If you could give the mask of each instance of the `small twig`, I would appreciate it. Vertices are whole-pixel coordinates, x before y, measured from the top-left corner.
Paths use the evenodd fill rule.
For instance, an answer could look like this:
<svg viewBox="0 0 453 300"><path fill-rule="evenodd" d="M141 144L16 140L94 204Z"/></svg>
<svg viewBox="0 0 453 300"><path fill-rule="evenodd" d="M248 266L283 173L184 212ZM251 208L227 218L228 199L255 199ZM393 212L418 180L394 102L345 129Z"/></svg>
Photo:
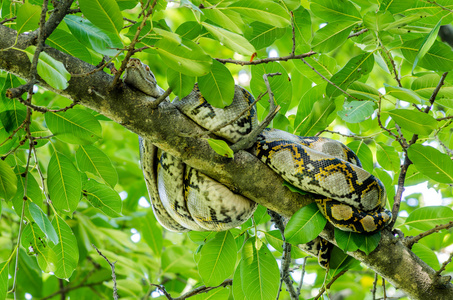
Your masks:
<svg viewBox="0 0 453 300"><path fill-rule="evenodd" d="M358 101L360 101L361 100L351 95L341 88L324 76L312 66L303 58L301 58L302 62L305 64L316 73L324 80L333 86L347 96Z"/></svg>
<svg viewBox="0 0 453 300"><path fill-rule="evenodd" d="M297 297L298 300L299 298L303 284L305 273L306 265L308 258L309 257L304 257L304 260L302 265L301 276L298 288L296 293Z"/></svg>
<svg viewBox="0 0 453 300"><path fill-rule="evenodd" d="M161 103L166 100L167 97L171 94L172 90L171 88L168 88L166 91L155 100L146 104L149 108L154 109L156 109L159 105Z"/></svg>
<svg viewBox="0 0 453 300"><path fill-rule="evenodd" d="M436 118L437 121L441 121L446 120L453 119L453 114L452 116L448 116L440 118Z"/></svg>
<svg viewBox="0 0 453 300"><path fill-rule="evenodd" d="M63 108L59 109L50 109L46 107L40 106L35 105L28 102L19 97L20 98L16 98L19 102L34 110L42 113L51 112L61 112L66 111L72 108L76 105L78 104L78 100L74 100L74 102L67 106Z"/></svg>
<svg viewBox="0 0 453 300"><path fill-rule="evenodd" d="M348 36L348 38L351 38L356 37L368 31L369 29L367 28L365 28L361 30Z"/></svg>
<svg viewBox="0 0 453 300"><path fill-rule="evenodd" d="M93 74L103 70L106 67L116 58L120 55L122 51L119 51L115 56L111 58L100 66L93 70L87 73L77 74L71 74L71 77L86 77Z"/></svg>
<svg viewBox="0 0 453 300"><path fill-rule="evenodd" d="M7 137L9 138L6 138L1 144L0 142L0 146L3 146L8 140L12 140L12 139L18 131L24 127L25 125L26 120L24 120L19 127L18 127L12 132L10 136Z"/></svg>
<svg viewBox="0 0 453 300"><path fill-rule="evenodd" d="M383 277L382 279L383 295L383 299L386 300L387 298L386 291L385 280Z"/></svg>
<svg viewBox="0 0 453 300"><path fill-rule="evenodd" d="M104 255L102 253L93 243L92 245L101 257L103 257L107 262L110 266L112 271L113 291L113 299L118 300L118 295L116 278L115 269L115 263L117 262L110 262L108 258Z"/></svg>
<svg viewBox="0 0 453 300"><path fill-rule="evenodd" d="M227 279L219 285L214 287L209 287L203 286L196 288L193 290L179 297L173 299L176 300L183 300L188 298L199 294L208 292L214 289L216 289L222 287L231 286L233 281L231 280L233 279Z"/></svg>
<svg viewBox="0 0 453 300"><path fill-rule="evenodd" d="M224 64L228 63L240 65L242 66L247 65L257 65L272 62L282 61L286 61L296 59L300 59L314 55L317 52L311 51L306 53L298 55L291 55L280 57L270 57L262 59L259 59L251 61L242 61L238 60L228 59L214 58L218 61Z"/></svg>
<svg viewBox="0 0 453 300"><path fill-rule="evenodd" d="M292 48L291 55L294 56L295 56L296 42L295 31L294 14L291 10L291 18L292 34Z"/></svg>
<svg viewBox="0 0 453 300"><path fill-rule="evenodd" d="M448 12L453 12L453 10L450 9L439 4L435 1L425 0L427 2L438 6L443 10L450 11Z"/></svg>
<svg viewBox="0 0 453 300"><path fill-rule="evenodd" d="M20 97L30 89L34 84L38 83L38 81L36 80L31 80L31 81L25 84L18 87L12 88L7 89L5 94L7 98L14 99L14 98L18 98Z"/></svg>
<svg viewBox="0 0 453 300"><path fill-rule="evenodd" d="M1 21L0 20L0 25L2 25L7 22L14 20L18 17L15 16L14 17L8 18Z"/></svg>
<svg viewBox="0 0 453 300"><path fill-rule="evenodd" d="M342 271L332 278L332 280L326 285L321 288L317 296L313 298L315 300L320 298L326 290L327 289L329 289L332 284L341 276L348 271L346 270L344 270Z"/></svg>
<svg viewBox="0 0 453 300"><path fill-rule="evenodd" d="M376 300L377 283L378 278L378 274L376 273L374 274L373 289L371 290L372 294L372 299L375 300Z"/></svg>
<svg viewBox="0 0 453 300"><path fill-rule="evenodd" d="M440 230L453 228L453 221L448 222L450 223L442 224L438 225L431 229L419 234L416 236L406 237L403 242L405 246L411 249L413 245L423 238L434 233L436 233L440 231Z"/></svg>
<svg viewBox="0 0 453 300"><path fill-rule="evenodd" d="M453 259L453 252L451 252L449 258L442 264L441 268L437 271L436 272L435 276L440 276L440 274L444 271L446 267Z"/></svg>

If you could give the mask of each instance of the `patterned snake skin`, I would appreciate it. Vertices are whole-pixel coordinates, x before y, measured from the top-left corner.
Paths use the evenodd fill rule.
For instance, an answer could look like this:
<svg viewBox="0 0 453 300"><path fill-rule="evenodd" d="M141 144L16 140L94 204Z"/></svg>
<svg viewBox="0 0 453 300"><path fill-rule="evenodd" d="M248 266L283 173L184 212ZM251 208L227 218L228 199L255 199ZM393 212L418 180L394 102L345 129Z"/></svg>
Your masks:
<svg viewBox="0 0 453 300"><path fill-rule="evenodd" d="M361 164L354 152L339 142L327 138L317 137L301 137L276 129L265 129L259 136L257 141L251 150L259 159L290 183L300 189L314 194L320 210L330 223L343 230L362 233L380 231L391 218L391 213L384 209L386 198L385 190L381 182L371 174L361 168ZM161 225L169 230L180 232L192 230L201 231L205 230L220 231L239 226L251 216L256 208L256 203L240 195L231 192L228 188L193 168L186 165L179 159L159 150L147 140L140 139L141 162L155 215ZM255 106L229 126L220 126L233 120L254 101L253 96L242 87L236 86L233 102L230 106L220 109L207 104L196 84L191 93L179 101L173 101L178 109L198 124L218 136L234 144L258 125ZM155 98L164 92L157 86L154 76L147 66L136 59L131 59L125 74L124 82ZM324 257L325 242L316 240L308 244L305 250L318 254L320 263L325 266L329 261Z"/></svg>

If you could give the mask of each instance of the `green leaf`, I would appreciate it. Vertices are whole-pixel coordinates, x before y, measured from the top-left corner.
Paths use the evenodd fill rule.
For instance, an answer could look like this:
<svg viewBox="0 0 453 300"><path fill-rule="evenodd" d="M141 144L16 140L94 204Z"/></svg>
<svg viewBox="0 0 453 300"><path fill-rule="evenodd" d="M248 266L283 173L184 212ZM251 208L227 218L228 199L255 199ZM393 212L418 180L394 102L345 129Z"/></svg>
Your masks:
<svg viewBox="0 0 453 300"><path fill-rule="evenodd" d="M363 121L368 118L374 113L375 109L375 103L371 101L352 101L350 102L345 102L343 106L343 110L337 112L338 115L345 121L349 123L358 123Z"/></svg>
<svg viewBox="0 0 453 300"><path fill-rule="evenodd" d="M162 253L163 243L162 228L156 224L157 221L152 210L149 210L146 216L140 219L141 231L141 235L145 241L151 249L156 256L160 257ZM191 231L191 233L195 231Z"/></svg>
<svg viewBox="0 0 453 300"><path fill-rule="evenodd" d="M254 239L248 239L243 247L242 256L243 265L241 267L241 280L243 291L247 299L251 299L272 300L276 299L279 283L279 269L276 260L266 246L262 244L258 250Z"/></svg>
<svg viewBox="0 0 453 300"><path fill-rule="evenodd" d="M216 234L215 238L206 243L201 250L201 256L198 262L198 271L206 286L216 286L223 282L227 278L232 275L235 268L237 253L236 244L232 235L229 231L224 231Z"/></svg>
<svg viewBox="0 0 453 300"><path fill-rule="evenodd" d="M413 81L411 86L411 90L415 92L422 97L426 99L429 99L433 93L439 83L441 78L438 74L434 73L430 73L417 78ZM436 103L441 104L444 99L448 101L452 101L453 97L453 86L445 85L438 91L436 98ZM448 107L453 108L453 105Z"/></svg>
<svg viewBox="0 0 453 300"><path fill-rule="evenodd" d="M339 248L346 252L347 251L355 251L359 249L359 248L362 244L364 240L363 235L353 232L351 232L343 231L337 228L334 228L335 240L336 241Z"/></svg>
<svg viewBox="0 0 453 300"><path fill-rule="evenodd" d="M343 252L340 248L336 247L334 247L331 252L330 254L329 267L329 278L331 278L339 273L344 270L351 269L360 264L360 262L352 257Z"/></svg>
<svg viewBox="0 0 453 300"><path fill-rule="evenodd" d="M305 58L305 61L322 75L327 78L329 78L333 75L337 68L337 64L336 60L325 54L321 54L319 55ZM314 71L307 65L301 60L294 60L293 62L298 71L304 75L305 77L318 85L324 85L326 82L319 74Z"/></svg>
<svg viewBox="0 0 453 300"><path fill-rule="evenodd" d="M7 133L11 133L19 127L24 121L26 117L26 110L22 108L22 104L18 104L18 101L14 101L7 99L9 100L0 101L0 105L4 108L0 113L0 120L4 128ZM12 102L12 105L2 105L4 101Z"/></svg>
<svg viewBox="0 0 453 300"><path fill-rule="evenodd" d="M241 271L243 268L244 263L245 265L245 261L241 259L234 273L233 277L232 290L233 298L236 299L246 299L242 285Z"/></svg>
<svg viewBox="0 0 453 300"><path fill-rule="evenodd" d="M385 145L385 144L381 142L377 142L376 145L376 157L378 162L384 169L393 171L397 172L400 168L401 163L397 152L394 147Z"/></svg>
<svg viewBox="0 0 453 300"><path fill-rule="evenodd" d="M315 239L324 228L327 222L326 218L322 215L317 206L315 202L305 206L298 210L291 218L286 227L285 232L285 237L288 242L294 245L303 244L307 243Z"/></svg>
<svg viewBox="0 0 453 300"><path fill-rule="evenodd" d="M252 91L254 95L258 95L267 91L267 88L263 79L263 74L275 73L279 72L283 75L268 77L268 79L271 89L274 94L274 99L275 103L281 106L280 113L285 114L289 108L290 103L292 98L292 88L291 83L289 80L289 75L280 63L270 63L266 64L263 64L252 66L251 70L252 76L250 84ZM265 95L259 103L261 103L267 107L268 107L268 95Z"/></svg>
<svg viewBox="0 0 453 300"><path fill-rule="evenodd" d="M450 47L441 42L435 41L432 46L424 56L424 57L419 60L418 65L419 66L429 70L440 71L444 72L449 71L453 69L453 53ZM405 58L409 63L413 64L418 53L422 43L422 39L416 39L405 42L400 48L402 53Z"/></svg>
<svg viewBox="0 0 453 300"><path fill-rule="evenodd" d="M363 139L359 140L356 140L352 142L347 144L347 145L359 158L361 162L362 166L362 168L368 171L368 172L372 172L374 168L373 156L372 152L368 146L364 141Z"/></svg>
<svg viewBox="0 0 453 300"><path fill-rule="evenodd" d="M380 241L381 237L381 232L377 232L371 235L363 235L363 236L365 239L363 243L359 248L360 250L365 252L366 255L369 255L378 245Z"/></svg>
<svg viewBox="0 0 453 300"><path fill-rule="evenodd" d="M22 212L22 208L24 203L28 203L32 201L34 203L41 207L42 203L42 197L43 193L39 185L33 175L29 172L27 179L27 198L28 202L23 200L24 195L25 177L22 176L24 169L17 170L17 168L15 168L16 173L21 173L16 176L17 180L17 190L15 195L12 199L12 203L17 215L20 216ZM32 218L30 214L28 208L27 204L25 207L25 217L31 220Z"/></svg>
<svg viewBox="0 0 453 300"><path fill-rule="evenodd" d="M28 207L31 215L38 226L48 239L52 241L52 243L57 244L59 241L57 234L55 230L52 226L46 214L42 211L40 207L35 204L35 203L28 201Z"/></svg>
<svg viewBox="0 0 453 300"><path fill-rule="evenodd" d="M436 254L435 254L433 250L424 245L419 243L415 243L412 247L411 251L421 259L432 268L436 270L440 269L440 264Z"/></svg>
<svg viewBox="0 0 453 300"><path fill-rule="evenodd" d="M114 48L122 48L123 46L120 38L116 35L107 31L105 31L97 27L87 20L78 16L72 15L66 15L64 20L69 29L73 35L75 37L84 45L89 48L93 49L94 51L104 55L115 56L118 51Z"/></svg>
<svg viewBox="0 0 453 300"><path fill-rule="evenodd" d="M77 266L79 258L79 252L77 244L77 240L73 233L71 229L68 225L60 216L56 215L52 221L52 224L56 231L58 235L60 242L54 246L52 248L56 255L58 262L54 274L57 278L66 279L70 278L73 272Z"/></svg>
<svg viewBox="0 0 453 300"><path fill-rule="evenodd" d="M271 230L273 231L264 232L266 239L267 242L275 249L280 253L284 252L283 251L283 242L281 234L279 230ZM305 257L308 255L297 247L292 247L291 250L291 258L295 259Z"/></svg>
<svg viewBox="0 0 453 300"><path fill-rule="evenodd" d="M56 269L58 264L58 260L55 253L48 243L45 234L41 230L36 223L28 223L23 230L23 234L21 238L21 242L22 246L26 249L29 255L35 255L37 259L38 264L42 271L47 272L54 272Z"/></svg>
<svg viewBox="0 0 453 300"><path fill-rule="evenodd" d="M238 53L244 55L252 55L255 51L255 49L249 41L242 36L219 27L203 22L202 25L207 29L209 33L225 46Z"/></svg>
<svg viewBox="0 0 453 300"><path fill-rule="evenodd" d="M206 55L200 46L189 40L184 40L183 44L179 44L172 40L168 39L161 39L156 44L156 50L160 55L162 59L169 67L178 72L191 76L201 76L207 74L211 68L212 60L210 56Z"/></svg>
<svg viewBox="0 0 453 300"><path fill-rule="evenodd" d="M66 31L56 28L52 33L46 40L46 44L54 48L64 52L72 56L78 57L88 63L92 63L91 55L85 46L78 41L74 36Z"/></svg>
<svg viewBox="0 0 453 300"><path fill-rule="evenodd" d="M211 71L207 74L198 78L198 86L201 93L208 103L215 107L222 108L231 104L233 100L235 88L234 80L230 72L227 67L223 64L213 59Z"/></svg>
<svg viewBox="0 0 453 300"><path fill-rule="evenodd" d="M404 129L410 132L421 135L428 135L437 128L437 121L433 117L428 114L422 112L404 109L396 109L387 112L396 123Z"/></svg>
<svg viewBox="0 0 453 300"><path fill-rule="evenodd" d="M20 6L17 12L16 25L17 35L27 31L36 29L39 27L39 23L41 11L40 7L36 5L33 5L27 2L26 2Z"/></svg>
<svg viewBox="0 0 453 300"><path fill-rule="evenodd" d="M303 94L301 96L297 110L296 117L294 121L294 134L299 132L299 128L303 128L304 122L310 118L313 107L315 102L324 97L325 90L326 86L326 82L322 84L316 85L310 88Z"/></svg>
<svg viewBox="0 0 453 300"><path fill-rule="evenodd" d="M423 41L421 46L415 57L414 62L412 68L412 75L414 72L414 70L417 65L419 60L422 59L432 46L436 40L442 21L442 19L440 19L438 23L436 25L430 32Z"/></svg>
<svg viewBox="0 0 453 300"><path fill-rule="evenodd" d="M189 21L184 23L183 23L176 29L175 33L179 35L182 38L190 40L194 40L196 38L202 33L203 27L202 25L195 21Z"/></svg>
<svg viewBox="0 0 453 300"><path fill-rule="evenodd" d="M118 176L116 171L107 155L103 152L97 148L91 145L81 145L76 153L76 157L77 165L81 171L89 172L101 178L112 187L116 185L118 180Z"/></svg>
<svg viewBox="0 0 453 300"><path fill-rule="evenodd" d="M285 27L290 25L289 15L281 6L276 3L272 1L266 0L259 0L261 1L253 0L242 0L232 4L228 6L228 8L250 18L260 22L269 24L274 25L280 27Z"/></svg>
<svg viewBox="0 0 453 300"><path fill-rule="evenodd" d="M315 102L309 116L300 126L297 134L301 136L311 136L324 129L332 122L335 117L334 113L336 106L335 102L330 99L321 98L321 99Z"/></svg>
<svg viewBox="0 0 453 300"><path fill-rule="evenodd" d="M16 193L17 189L17 180L16 176L11 168L5 161L0 159L0 197L8 201L12 199Z"/></svg>
<svg viewBox="0 0 453 300"><path fill-rule="evenodd" d="M188 76L169 68L168 70L167 68L167 81L170 88L172 88L172 92L176 95L181 99L188 95L193 89L195 82L195 77Z"/></svg>
<svg viewBox="0 0 453 300"><path fill-rule="evenodd" d="M187 251L187 248L182 246L173 245L166 248L162 254L161 261L162 274L171 273L185 273L195 267L195 263L193 257L191 253Z"/></svg>
<svg viewBox="0 0 453 300"><path fill-rule="evenodd" d="M407 152L410 159L421 173L436 181L449 184L453 183L453 162L449 156L432 147L428 146L424 146L419 144L413 144L408 148Z"/></svg>
<svg viewBox="0 0 453 300"><path fill-rule="evenodd" d="M9 268L8 270L8 261L6 261L1 263L0 264L0 299L4 300L6 297L8 290Z"/></svg>
<svg viewBox="0 0 453 300"><path fill-rule="evenodd" d="M309 194L309 193L298 188L293 185L285 180L283 183L283 186L285 186L289 189L290 189L291 192L295 192L300 194L303 195Z"/></svg>
<svg viewBox="0 0 453 300"><path fill-rule="evenodd" d="M55 151L49 162L48 169L47 187L48 187L50 199L55 208L69 215L76 209L80 199L82 185L79 172L68 158L62 154Z"/></svg>
<svg viewBox="0 0 453 300"><path fill-rule="evenodd" d="M429 230L433 228L438 225L445 224L453 220L453 211L451 208L444 206L428 206L422 207L416 209L407 217L406 221L403 225L409 226L423 231Z"/></svg>
<svg viewBox="0 0 453 300"><path fill-rule="evenodd" d="M215 139L211 138L204 139L207 140L211 148L218 154L225 157L232 158L234 157L234 153L233 151L224 140Z"/></svg>
<svg viewBox="0 0 453 300"><path fill-rule="evenodd" d="M384 84L386 92L386 95L389 95L401 100L416 104L420 104L422 101L418 94L411 90L405 88L399 87L391 86L385 83Z"/></svg>
<svg viewBox="0 0 453 300"><path fill-rule="evenodd" d="M81 10L84 16L94 24L100 28L107 31L112 32L118 35L121 30L123 26L123 18L117 2L113 0L79 0L78 2Z"/></svg>
<svg viewBox="0 0 453 300"><path fill-rule="evenodd" d="M38 75L44 79L50 86L56 89L63 90L67 88L68 82L71 77L70 73L66 69L62 62L56 60L44 52L40 52L39 58L37 67ZM29 46L25 51L31 62L33 60L33 56L35 52L36 46Z"/></svg>
<svg viewBox="0 0 453 300"><path fill-rule="evenodd" d="M102 135L102 129L99 122L92 114L85 110L81 109L73 109L75 108L62 112L49 112L45 114L45 118L47 126L52 133L59 139L65 142L73 144L90 144L99 139Z"/></svg>
<svg viewBox="0 0 453 300"><path fill-rule="evenodd" d="M104 184L98 182L92 179L90 179L83 184L83 194L87 199L90 203L94 207L100 210L108 216L113 218L121 216L122 202L120 197L118 193L110 187Z"/></svg>
<svg viewBox="0 0 453 300"><path fill-rule="evenodd" d="M338 72L332 76L330 80L343 90L347 89L351 83L370 73L374 66L374 57L372 52L368 53L364 53L356 56L349 60L347 64ZM342 92L334 86L328 83L326 90L326 95L333 98L339 96Z"/></svg>
<svg viewBox="0 0 453 300"><path fill-rule="evenodd" d="M203 245L208 241L214 238L216 233L217 232L209 231L204 232L196 231L190 231L189 233L188 231L188 236L192 242L199 245Z"/></svg>
<svg viewBox="0 0 453 300"><path fill-rule="evenodd" d="M369 29L374 31L381 35L383 30L396 20L394 18L391 13L387 11L383 12L381 11L377 12L373 11L369 11L369 12L365 14L363 18L364 26Z"/></svg>
<svg viewBox="0 0 453 300"><path fill-rule="evenodd" d="M361 16L356 8L350 1L344 0L319 0L311 2L310 8L315 15L329 22L340 21L361 21Z"/></svg>
<svg viewBox="0 0 453 300"><path fill-rule="evenodd" d="M316 52L322 53L326 53L331 51L337 48L343 44L347 39L353 28L357 22L347 21L335 21L329 23L325 26L317 31L315 33L311 42L312 49Z"/></svg>
<svg viewBox="0 0 453 300"><path fill-rule="evenodd" d="M293 11L293 18L296 43L297 46L308 44L312 37L311 22L311 18L310 14L308 10L301 6Z"/></svg>
<svg viewBox="0 0 453 300"><path fill-rule="evenodd" d="M228 30L236 33L241 34L245 25L244 21L239 13L233 11L215 7L211 7L211 8L203 10L204 15L210 20L214 22L219 25L219 26Z"/></svg>
<svg viewBox="0 0 453 300"><path fill-rule="evenodd" d="M246 37L254 48L258 50L265 48L271 45L278 39L282 37L286 33L286 28L282 28L275 26L259 22L254 22L249 25L253 29L248 31Z"/></svg>

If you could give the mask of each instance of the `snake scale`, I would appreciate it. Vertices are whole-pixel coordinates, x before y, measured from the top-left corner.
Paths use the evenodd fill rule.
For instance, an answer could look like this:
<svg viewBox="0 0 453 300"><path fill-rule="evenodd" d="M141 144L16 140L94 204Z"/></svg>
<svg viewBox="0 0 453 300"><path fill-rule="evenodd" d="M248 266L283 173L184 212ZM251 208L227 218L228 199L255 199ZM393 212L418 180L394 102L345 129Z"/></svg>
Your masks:
<svg viewBox="0 0 453 300"><path fill-rule="evenodd" d="M342 230L363 233L371 233L382 229L391 218L391 213L385 209L386 195L383 184L373 175L361 168L360 160L353 151L338 141L321 137L302 137L275 129L265 129L258 137L257 142L249 151L291 184L300 189L314 194L319 209L329 222ZM161 225L171 231L182 232L191 230L202 231L222 231L239 226L251 217L256 208L256 203L231 191L223 185L184 163L179 159L157 148L147 140L140 139L141 163L151 200L154 213ZM247 109L254 100L252 95L242 87L236 85L232 104L222 109L213 107L207 103L196 84L191 93L182 99L172 101L180 111L199 125L231 143L235 143L252 131L258 124L255 107L250 108L247 113L237 118L240 113ZM147 65L136 59L130 59L124 78L125 83L155 98L163 94L163 90L158 87L154 76ZM328 265L326 241L319 239L307 244L304 249L318 255L321 265Z"/></svg>

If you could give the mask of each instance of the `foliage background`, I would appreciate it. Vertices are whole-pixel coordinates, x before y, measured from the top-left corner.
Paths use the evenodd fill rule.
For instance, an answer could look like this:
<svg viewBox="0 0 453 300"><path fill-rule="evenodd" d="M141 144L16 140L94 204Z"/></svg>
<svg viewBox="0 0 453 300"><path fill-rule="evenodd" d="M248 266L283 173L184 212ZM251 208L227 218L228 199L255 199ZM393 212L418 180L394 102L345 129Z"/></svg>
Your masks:
<svg viewBox="0 0 453 300"><path fill-rule="evenodd" d="M133 55L148 64L162 87L174 89L171 97L187 95L197 80L206 98L217 106L226 106L231 99L232 83L236 81L257 96L265 90L262 74L281 71L281 76L271 78L270 83L278 104L282 107L271 126L308 137L328 128L322 135L342 141L356 151L366 169L382 180L386 187L391 210L395 196L400 200L403 187L416 186L417 193L403 194L399 216L395 226L407 235L415 235L452 220L453 148L453 91L451 74L447 76L431 110L423 112L442 75L453 68L453 52L436 37L439 26L451 23L453 4L448 1L238 1L191 1L169 2L158 0L150 3L153 7L152 14L142 30L135 48L144 50ZM163 297L152 284L163 284L167 292L175 296L201 285L218 285L234 271L211 280L214 267L209 262L203 266L203 257L223 255L220 250L237 247L237 254L223 260L224 268L235 265L247 250L257 251L252 241L266 245L258 251L267 251L281 261L281 237L262 206L255 214L255 225L249 222L227 234L198 233L176 234L161 229L147 204L147 192L140 168L137 136L92 110L77 106L64 112L32 112L30 128L31 137L47 137L37 140L28 165L28 135L22 122L28 118L25 104L6 98L6 90L26 82L4 71L0 78L1 94L0 166L2 209L0 246L0 298L13 296L7 292L17 280L16 298L58 299L63 295L73 299L110 298L113 286L110 267L96 251L94 245L115 264L119 294L125 298ZM118 70L127 52L117 50L129 46L144 16L138 16L143 4L133 0L121 1L106 0L95 2L84 0L72 5L75 14L69 14L47 40L46 44L95 65L106 55L111 56ZM339 278L330 289L329 295L341 294L352 299L371 299L375 273L353 261L349 271ZM36 0L21 3L3 0L1 10L2 24L22 33L38 29L42 1ZM412 251L437 271L452 251L453 236L450 229L431 234L414 245ZM37 73L55 89L64 89L70 76L61 65L40 55ZM308 259L304 277L312 280L302 285L301 296L305 299L315 296L321 287L333 274L326 275L314 259ZM72 102L57 94L37 87L32 104L54 109L67 107ZM225 299L238 290L232 286L195 296L200 299ZM279 281L276 259L262 262L271 269L259 277L274 283ZM256 272L245 275L239 270L243 289L250 299L258 291L243 286L258 279ZM301 266L304 254L293 247L294 267ZM257 104L260 120L267 114L268 106L264 100ZM436 203L426 196L426 188L434 189L440 196ZM23 217L28 224L20 229L25 184L27 199ZM253 55L254 61L270 58L279 62L250 64ZM387 284L387 295L402 295ZM66 187L73 195L61 195L60 186ZM229 246L220 247L214 242L223 238ZM301 55L320 75L294 55ZM300 280L301 272L298 268L293 274L296 281ZM33 58L34 48L27 48L28 55ZM377 296L383 296L383 288L377 288ZM208 89L219 82L221 89ZM342 93L326 78L348 93ZM414 164L406 164L406 153ZM49 194L53 205L49 205L45 194ZM280 299L290 298L283 290ZM94 167L83 158L95 160ZM453 272L451 263L444 272ZM16 259L20 270L14 273ZM270 284L272 299L275 284ZM18 247L19 231L22 247ZM400 173L407 168L405 178Z"/></svg>

